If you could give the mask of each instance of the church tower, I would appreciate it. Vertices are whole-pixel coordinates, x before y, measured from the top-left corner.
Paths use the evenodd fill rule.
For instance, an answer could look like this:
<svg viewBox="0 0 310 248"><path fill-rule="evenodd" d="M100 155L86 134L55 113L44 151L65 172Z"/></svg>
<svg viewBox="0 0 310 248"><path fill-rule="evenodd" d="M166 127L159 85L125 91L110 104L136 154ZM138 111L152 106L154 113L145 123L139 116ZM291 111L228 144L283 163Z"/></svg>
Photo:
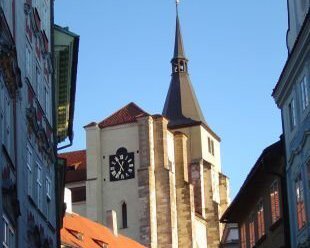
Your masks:
<svg viewBox="0 0 310 248"><path fill-rule="evenodd" d="M212 248L219 247L223 227L218 221L228 204L228 178L221 173L220 148L220 139L207 124L202 113L188 74L188 61L185 55L178 13L177 15L174 54L171 61L172 67L172 76L162 115L151 115L132 102L99 123L93 122L86 126L87 149L86 212L87 217L106 225L111 210L115 210L118 221L118 232L134 239L151 248Z"/></svg>
<svg viewBox="0 0 310 248"><path fill-rule="evenodd" d="M204 118L192 86L190 80L188 73L188 60L185 55L179 19L178 13L177 11L176 23L175 44L173 57L171 61L172 67L172 77L167 97L165 103L163 111L163 115L169 120L169 127L194 124L198 122L205 122Z"/></svg>

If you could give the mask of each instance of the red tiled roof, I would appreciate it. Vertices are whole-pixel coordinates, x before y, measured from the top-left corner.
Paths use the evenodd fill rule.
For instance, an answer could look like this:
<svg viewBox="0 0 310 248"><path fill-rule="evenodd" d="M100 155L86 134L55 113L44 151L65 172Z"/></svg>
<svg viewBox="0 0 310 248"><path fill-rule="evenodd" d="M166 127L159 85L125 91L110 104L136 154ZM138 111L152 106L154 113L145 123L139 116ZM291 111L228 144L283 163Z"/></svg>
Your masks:
<svg viewBox="0 0 310 248"><path fill-rule="evenodd" d="M116 236L106 227L76 214L72 214L66 213L63 222L63 227L61 230L61 243L74 247L89 248L93 248L100 247L97 242L102 242L108 245L109 248L146 248L137 242L124 236L120 235Z"/></svg>
<svg viewBox="0 0 310 248"><path fill-rule="evenodd" d="M136 122L138 117L146 116L150 114L147 113L138 106L135 103L131 102L116 112L99 123L99 127L102 128L114 126L124 124L135 122Z"/></svg>
<svg viewBox="0 0 310 248"><path fill-rule="evenodd" d="M70 152L66 153L63 153L58 155L59 157L67 160L67 168L66 172L65 181L67 183L73 182L84 181L86 180L86 150L79 150L77 151Z"/></svg>

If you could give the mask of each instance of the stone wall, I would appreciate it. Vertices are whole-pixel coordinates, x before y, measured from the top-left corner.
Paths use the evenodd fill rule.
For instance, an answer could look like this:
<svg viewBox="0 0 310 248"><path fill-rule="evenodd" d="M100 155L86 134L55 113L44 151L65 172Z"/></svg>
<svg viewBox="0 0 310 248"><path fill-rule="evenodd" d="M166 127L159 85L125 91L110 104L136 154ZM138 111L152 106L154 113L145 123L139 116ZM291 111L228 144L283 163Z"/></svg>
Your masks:
<svg viewBox="0 0 310 248"><path fill-rule="evenodd" d="M220 207L219 209L219 204L213 200L214 196L214 193L212 185L212 171L213 169L211 164L206 163L204 166L204 170L205 192L206 214L207 227L208 235L207 234L208 240L208 248L218 248L220 243L220 230L219 215Z"/></svg>
<svg viewBox="0 0 310 248"><path fill-rule="evenodd" d="M176 218L173 218L176 211L175 201L173 192L175 189L173 180L173 176L169 175L172 173L169 167L167 152L167 120L163 118L156 118L154 124L154 135L155 155L155 159L156 197L157 228L158 248L172 248L177 247L177 240L174 238L177 236L173 231L173 227L177 226Z"/></svg>
<svg viewBox="0 0 310 248"><path fill-rule="evenodd" d="M157 247L157 230L156 207L155 177L154 168L155 168L154 153L153 126L153 121L151 117L142 118L138 121L139 129L139 139L140 161L140 167L138 170L138 186L139 190L140 210L140 242L148 247L155 248Z"/></svg>
<svg viewBox="0 0 310 248"><path fill-rule="evenodd" d="M180 133L175 133L175 161L176 173L175 171L176 179L177 205L178 233L178 247L182 247L186 248L195 247L195 207L193 186L189 182L188 170L187 151L187 138L184 134Z"/></svg>

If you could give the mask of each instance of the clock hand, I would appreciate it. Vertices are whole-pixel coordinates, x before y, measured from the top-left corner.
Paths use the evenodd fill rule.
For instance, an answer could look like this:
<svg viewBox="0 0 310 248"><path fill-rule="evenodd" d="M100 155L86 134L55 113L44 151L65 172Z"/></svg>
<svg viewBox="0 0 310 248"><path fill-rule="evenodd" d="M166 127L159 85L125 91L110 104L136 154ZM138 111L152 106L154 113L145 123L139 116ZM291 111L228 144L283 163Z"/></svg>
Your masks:
<svg viewBox="0 0 310 248"><path fill-rule="evenodd" d="M117 162L119 165L121 170L124 171L123 165L123 161L122 164L120 163L118 159L117 158Z"/></svg>

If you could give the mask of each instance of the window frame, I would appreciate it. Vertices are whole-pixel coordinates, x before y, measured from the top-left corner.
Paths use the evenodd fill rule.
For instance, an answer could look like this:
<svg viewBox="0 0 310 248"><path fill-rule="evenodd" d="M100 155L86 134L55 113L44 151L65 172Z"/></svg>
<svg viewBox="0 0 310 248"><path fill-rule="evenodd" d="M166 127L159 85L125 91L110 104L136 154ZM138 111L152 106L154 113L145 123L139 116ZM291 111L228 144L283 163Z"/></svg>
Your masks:
<svg viewBox="0 0 310 248"><path fill-rule="evenodd" d="M26 150L26 155L27 173L27 190L28 196L33 197L33 160L33 152L32 148L28 143Z"/></svg>
<svg viewBox="0 0 310 248"><path fill-rule="evenodd" d="M15 232L14 228L8 218L5 214L2 215L3 227L3 240L2 242L3 248L15 248L16 241Z"/></svg>
<svg viewBox="0 0 310 248"><path fill-rule="evenodd" d="M264 206L264 202L261 198L257 204L257 235L258 240L264 236L266 231L265 223Z"/></svg>
<svg viewBox="0 0 310 248"><path fill-rule="evenodd" d="M296 107L295 99L293 98L292 98L288 105L288 110L289 126L291 131L293 131L297 124Z"/></svg>
<svg viewBox="0 0 310 248"><path fill-rule="evenodd" d="M43 178L43 172L42 167L39 161L36 161L36 172L37 170L36 177L36 194L37 192L36 199L37 206L41 211L43 208L43 198L42 200L43 184L42 180Z"/></svg>
<svg viewBox="0 0 310 248"><path fill-rule="evenodd" d="M310 103L309 88L309 83L305 74L302 78L302 80L300 82L300 90L301 96L302 110L305 111L308 107Z"/></svg>
<svg viewBox="0 0 310 248"><path fill-rule="evenodd" d="M302 175L303 174L299 173L296 178L294 184L295 197L296 217L297 230L299 231L303 229L304 225L305 227L307 223L306 209L305 202L305 194Z"/></svg>
<svg viewBox="0 0 310 248"><path fill-rule="evenodd" d="M247 242L246 229L246 225L247 224L243 223L240 228L240 244L241 248L246 248L247 246Z"/></svg>
<svg viewBox="0 0 310 248"><path fill-rule="evenodd" d="M281 217L280 199L279 182L277 179L275 179L269 188L269 194L271 213L271 223L273 224L277 222Z"/></svg>
<svg viewBox="0 0 310 248"><path fill-rule="evenodd" d="M250 248L254 247L256 243L255 225L255 217L254 213L252 213L249 218L249 224L248 222L249 230L249 242Z"/></svg>

